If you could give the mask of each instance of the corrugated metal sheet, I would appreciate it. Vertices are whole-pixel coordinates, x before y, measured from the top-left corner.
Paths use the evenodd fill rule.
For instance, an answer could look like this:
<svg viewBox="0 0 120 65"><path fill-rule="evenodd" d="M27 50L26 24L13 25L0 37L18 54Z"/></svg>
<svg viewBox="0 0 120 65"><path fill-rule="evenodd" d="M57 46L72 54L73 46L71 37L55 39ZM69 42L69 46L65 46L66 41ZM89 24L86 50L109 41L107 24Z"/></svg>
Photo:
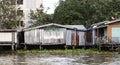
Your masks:
<svg viewBox="0 0 120 65"><path fill-rule="evenodd" d="M67 30L66 33L66 45L71 45L71 37L72 31L71 30Z"/></svg>
<svg viewBox="0 0 120 65"><path fill-rule="evenodd" d="M68 28L66 26L54 23L49 23L51 24L47 24L43 25L30 28L25 28L24 31L27 31L37 29L41 29L46 28L51 26L55 26L63 28Z"/></svg>
<svg viewBox="0 0 120 65"><path fill-rule="evenodd" d="M79 37L79 39L77 39L77 38L75 39L76 40L76 42L74 43L74 45L77 45L77 41L79 42L79 45L85 45L85 32L80 32L80 31L78 31L78 37ZM67 32L66 32L66 45L72 45L72 42L75 40L72 40L72 32L73 32L73 30L67 30ZM76 39L77 39L77 40Z"/></svg>
<svg viewBox="0 0 120 65"><path fill-rule="evenodd" d="M66 45L85 45L85 33L87 32L79 31L78 30L86 30L86 28L82 25L66 25L67 27L72 28L74 29L72 30L67 30L66 35ZM75 40L73 40L73 35L72 37L73 34L74 32L75 38L74 36ZM77 30L73 30L76 29L77 29ZM78 42L79 42L79 43L78 44Z"/></svg>
<svg viewBox="0 0 120 65"><path fill-rule="evenodd" d="M79 38L80 42L79 40L79 45L85 45L85 39L86 41L85 37L85 35L86 37L85 32L79 32Z"/></svg>
<svg viewBox="0 0 120 65"><path fill-rule="evenodd" d="M64 25L67 27L72 29L77 28L77 30L88 30L82 25Z"/></svg>

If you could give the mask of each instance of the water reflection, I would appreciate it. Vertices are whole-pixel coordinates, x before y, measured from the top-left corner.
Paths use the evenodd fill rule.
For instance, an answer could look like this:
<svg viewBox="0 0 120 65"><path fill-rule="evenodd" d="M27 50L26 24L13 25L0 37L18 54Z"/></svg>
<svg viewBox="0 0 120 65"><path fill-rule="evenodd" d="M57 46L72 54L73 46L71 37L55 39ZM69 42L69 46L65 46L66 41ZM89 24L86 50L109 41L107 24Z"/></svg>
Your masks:
<svg viewBox="0 0 120 65"><path fill-rule="evenodd" d="M28 53L24 54L0 54L0 65L120 65L120 55L104 54L106 55L94 54L52 54L48 53L50 54L46 53Z"/></svg>

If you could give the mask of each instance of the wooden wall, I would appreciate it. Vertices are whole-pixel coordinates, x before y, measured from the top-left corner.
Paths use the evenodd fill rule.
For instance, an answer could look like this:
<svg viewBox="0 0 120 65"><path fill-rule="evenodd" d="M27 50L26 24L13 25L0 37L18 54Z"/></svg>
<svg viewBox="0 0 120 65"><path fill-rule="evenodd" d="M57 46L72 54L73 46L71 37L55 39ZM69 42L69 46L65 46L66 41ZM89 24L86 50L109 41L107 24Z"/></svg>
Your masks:
<svg viewBox="0 0 120 65"><path fill-rule="evenodd" d="M107 30L107 35L109 39L112 39L112 27L120 27L120 22L115 22L117 23L110 24L108 25Z"/></svg>
<svg viewBox="0 0 120 65"><path fill-rule="evenodd" d="M2 32L4 31L0 32L0 42L12 42L17 43L17 32Z"/></svg>
<svg viewBox="0 0 120 65"><path fill-rule="evenodd" d="M42 45L52 45L56 44L54 45L59 44L65 44L65 30L62 28L53 28L49 27L49 28L38 29L28 30L30 31L25 31L25 43L28 44L38 44L42 43Z"/></svg>
<svg viewBox="0 0 120 65"><path fill-rule="evenodd" d="M86 36L87 43L92 43L92 31L87 31Z"/></svg>

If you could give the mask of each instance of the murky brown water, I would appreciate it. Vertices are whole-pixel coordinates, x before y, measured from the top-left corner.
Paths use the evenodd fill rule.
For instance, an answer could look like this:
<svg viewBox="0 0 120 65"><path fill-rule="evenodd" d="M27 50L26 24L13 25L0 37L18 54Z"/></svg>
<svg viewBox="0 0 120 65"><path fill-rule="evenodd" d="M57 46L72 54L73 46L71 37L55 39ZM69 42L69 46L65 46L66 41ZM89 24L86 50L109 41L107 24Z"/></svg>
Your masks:
<svg viewBox="0 0 120 65"><path fill-rule="evenodd" d="M25 54L0 54L0 65L120 65L120 55L104 54L106 55L101 54L103 55L97 54L63 54L47 53L29 53Z"/></svg>

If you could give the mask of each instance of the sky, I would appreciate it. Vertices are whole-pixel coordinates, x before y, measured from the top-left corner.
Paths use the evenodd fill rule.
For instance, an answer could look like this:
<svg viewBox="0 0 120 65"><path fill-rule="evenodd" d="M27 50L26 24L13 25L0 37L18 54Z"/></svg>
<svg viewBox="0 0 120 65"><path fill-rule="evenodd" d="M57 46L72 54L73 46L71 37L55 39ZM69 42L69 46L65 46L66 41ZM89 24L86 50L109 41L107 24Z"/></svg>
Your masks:
<svg viewBox="0 0 120 65"><path fill-rule="evenodd" d="M59 0L43 0L43 2L44 12L48 14L53 14L55 9L58 5L59 4Z"/></svg>

